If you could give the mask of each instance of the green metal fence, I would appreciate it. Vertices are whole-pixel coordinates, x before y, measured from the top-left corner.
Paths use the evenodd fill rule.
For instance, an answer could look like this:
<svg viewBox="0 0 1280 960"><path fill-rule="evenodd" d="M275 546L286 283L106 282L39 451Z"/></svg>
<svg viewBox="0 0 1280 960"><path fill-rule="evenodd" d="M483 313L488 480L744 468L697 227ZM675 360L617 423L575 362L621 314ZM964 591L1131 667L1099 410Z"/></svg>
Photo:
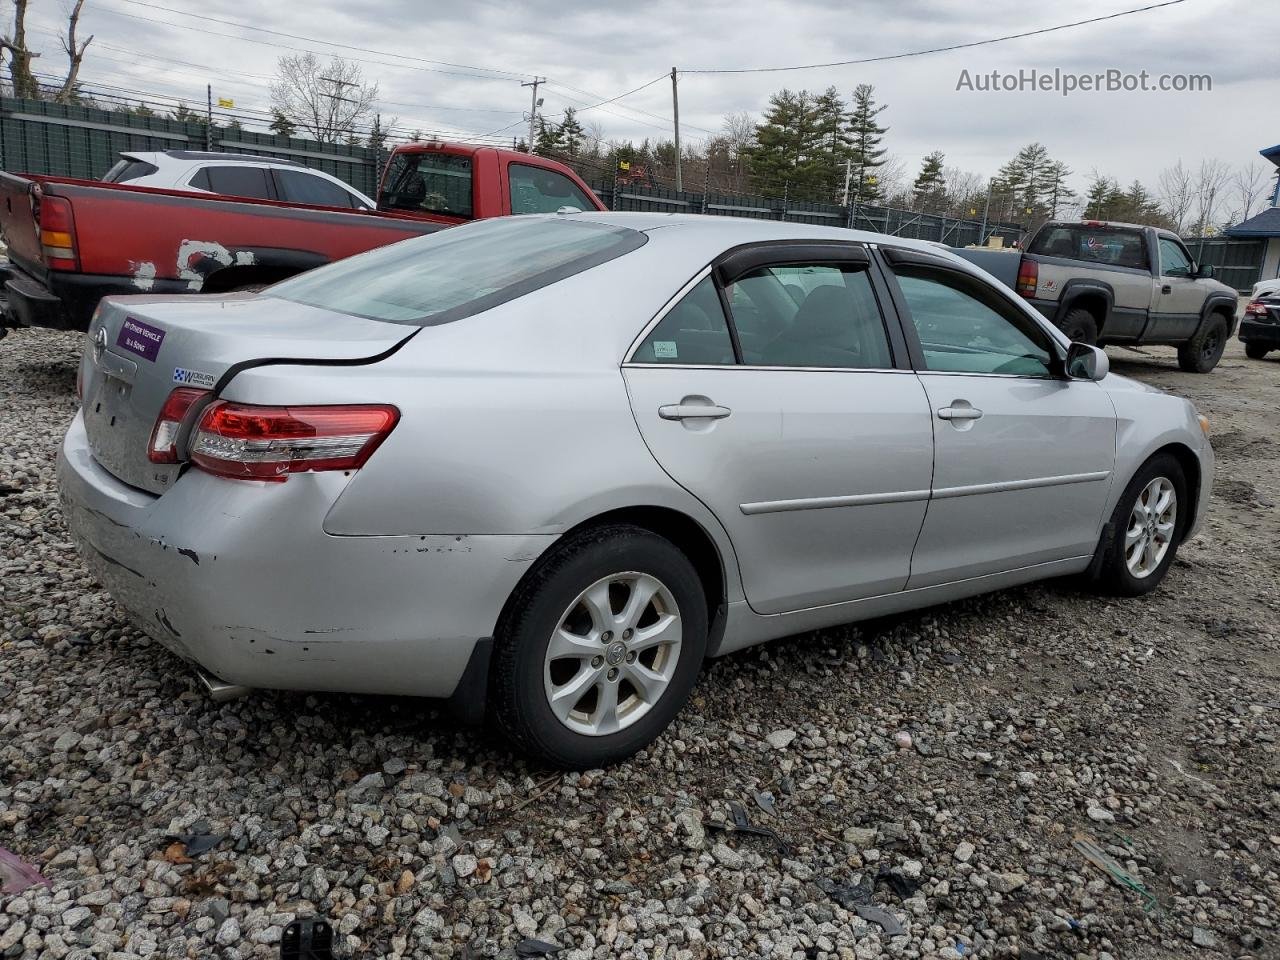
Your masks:
<svg viewBox="0 0 1280 960"><path fill-rule="evenodd" d="M375 193L382 164L374 151L365 147L324 143L248 131L215 123L210 129L200 121L186 121L71 105L0 97L0 168L9 171L98 179L112 167L121 151L206 150L250 153L291 160L334 175L366 194Z"/></svg>
<svg viewBox="0 0 1280 960"><path fill-rule="evenodd" d="M1223 237L1184 238L1188 248L1197 261L1214 266L1217 279L1240 291L1248 291L1260 279L1266 248L1266 240Z"/></svg>

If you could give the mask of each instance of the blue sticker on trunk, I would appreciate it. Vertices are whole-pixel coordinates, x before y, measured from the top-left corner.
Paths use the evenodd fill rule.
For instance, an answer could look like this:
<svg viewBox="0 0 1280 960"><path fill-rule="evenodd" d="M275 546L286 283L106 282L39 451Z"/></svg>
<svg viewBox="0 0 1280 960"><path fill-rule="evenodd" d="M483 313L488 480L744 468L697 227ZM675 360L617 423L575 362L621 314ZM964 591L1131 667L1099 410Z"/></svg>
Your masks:
<svg viewBox="0 0 1280 960"><path fill-rule="evenodd" d="M117 336L116 345L154 363L165 335L165 331L127 316Z"/></svg>

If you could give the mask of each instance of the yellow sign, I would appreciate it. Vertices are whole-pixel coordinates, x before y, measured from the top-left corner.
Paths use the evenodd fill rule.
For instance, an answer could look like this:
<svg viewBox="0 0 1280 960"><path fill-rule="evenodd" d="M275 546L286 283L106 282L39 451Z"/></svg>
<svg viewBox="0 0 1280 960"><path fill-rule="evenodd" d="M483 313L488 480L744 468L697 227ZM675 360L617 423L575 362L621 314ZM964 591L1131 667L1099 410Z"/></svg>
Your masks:
<svg viewBox="0 0 1280 960"><path fill-rule="evenodd" d="M231 109L235 107L234 100L227 98L218 98L217 105L221 108Z"/></svg>
<svg viewBox="0 0 1280 960"><path fill-rule="evenodd" d="M970 208L970 215L972 216L976 216L977 212L976 208Z"/></svg>
<svg viewBox="0 0 1280 960"><path fill-rule="evenodd" d="M627 160L618 160L618 167L619 171L626 172L630 170L630 162Z"/></svg>

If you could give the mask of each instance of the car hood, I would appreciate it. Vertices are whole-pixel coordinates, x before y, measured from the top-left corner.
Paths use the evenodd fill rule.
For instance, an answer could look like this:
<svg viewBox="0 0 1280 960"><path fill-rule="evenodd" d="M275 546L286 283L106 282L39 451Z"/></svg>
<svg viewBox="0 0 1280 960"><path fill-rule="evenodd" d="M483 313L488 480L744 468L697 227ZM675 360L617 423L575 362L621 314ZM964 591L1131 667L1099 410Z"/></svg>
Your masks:
<svg viewBox="0 0 1280 960"><path fill-rule="evenodd" d="M1116 393L1132 392L1154 394L1167 394L1166 390L1114 373L1109 373L1101 382L1101 386L1109 392Z"/></svg>

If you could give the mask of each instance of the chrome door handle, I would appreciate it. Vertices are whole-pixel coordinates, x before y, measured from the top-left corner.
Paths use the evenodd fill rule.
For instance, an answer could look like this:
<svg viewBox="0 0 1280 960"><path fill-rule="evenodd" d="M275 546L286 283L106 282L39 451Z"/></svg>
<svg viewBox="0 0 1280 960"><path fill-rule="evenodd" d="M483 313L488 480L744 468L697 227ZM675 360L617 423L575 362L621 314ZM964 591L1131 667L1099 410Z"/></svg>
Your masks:
<svg viewBox="0 0 1280 960"><path fill-rule="evenodd" d="M658 412L660 418L665 420L678 421L689 419L707 419L714 420L727 418L732 412L729 408L709 403L681 403L660 406Z"/></svg>
<svg viewBox="0 0 1280 960"><path fill-rule="evenodd" d="M980 419L983 415L983 411L968 405L962 406L948 406L937 410L937 418L948 421L963 421Z"/></svg>

